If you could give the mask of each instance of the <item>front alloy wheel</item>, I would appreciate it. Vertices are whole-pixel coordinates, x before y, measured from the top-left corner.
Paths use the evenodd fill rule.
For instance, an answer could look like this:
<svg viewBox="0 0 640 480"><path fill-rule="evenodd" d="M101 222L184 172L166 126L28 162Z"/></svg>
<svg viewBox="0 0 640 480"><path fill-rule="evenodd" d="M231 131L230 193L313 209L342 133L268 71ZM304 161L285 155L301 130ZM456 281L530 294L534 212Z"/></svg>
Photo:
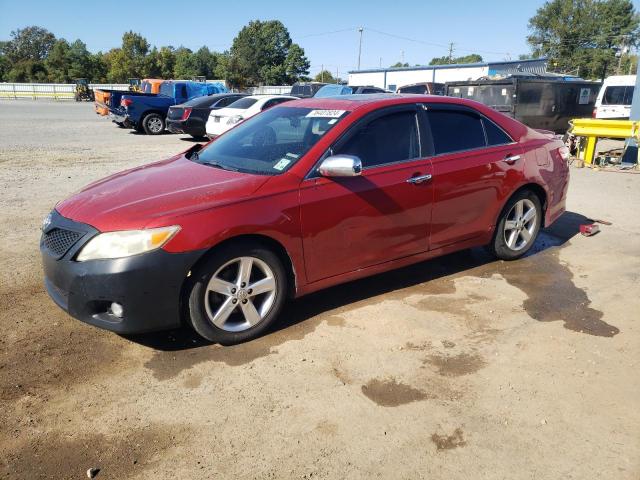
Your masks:
<svg viewBox="0 0 640 480"><path fill-rule="evenodd" d="M241 243L233 246L225 246L211 254L192 275L193 281L188 300L189 308L188 320L196 332L208 340L225 344L237 343L254 338L264 332L277 317L284 303L287 289L287 278L285 269L277 254L261 246Z"/></svg>
<svg viewBox="0 0 640 480"><path fill-rule="evenodd" d="M242 332L258 324L263 319L273 306L276 294L276 286L274 274L270 267L263 261L254 257L240 257L231 260L219 268L211 278L204 293L204 304L210 322L220 329L231 332Z"/></svg>

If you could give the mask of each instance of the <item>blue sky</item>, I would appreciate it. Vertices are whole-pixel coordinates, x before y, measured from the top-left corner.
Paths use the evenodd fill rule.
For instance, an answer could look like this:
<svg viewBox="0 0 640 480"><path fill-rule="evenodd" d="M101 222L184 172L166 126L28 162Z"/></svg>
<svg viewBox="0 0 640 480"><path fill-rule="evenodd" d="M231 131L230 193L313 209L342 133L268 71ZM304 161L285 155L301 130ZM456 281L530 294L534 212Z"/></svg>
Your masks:
<svg viewBox="0 0 640 480"><path fill-rule="evenodd" d="M68 40L82 39L91 51L106 50L120 45L122 33L128 30L139 32L154 45L184 46L194 49L204 45L219 52L229 47L240 28L253 19L267 20L278 19L288 28L293 40L302 46L311 62L311 74L317 73L322 65L334 72L338 69L341 75L357 65L359 26L364 27L361 68L388 66L402 59L412 65L427 63L432 57L447 55L449 42L454 42L454 56L477 52L486 60L500 60L530 52L526 42L528 20L545 1L541 0L503 0L393 1L369 0L365 2L324 0L313 2L307 0L222 2L150 0L130 2L118 1L64 0L60 2L0 0L0 39L8 39L12 30L30 25L39 25ZM143 12L141 5L152 6Z"/></svg>

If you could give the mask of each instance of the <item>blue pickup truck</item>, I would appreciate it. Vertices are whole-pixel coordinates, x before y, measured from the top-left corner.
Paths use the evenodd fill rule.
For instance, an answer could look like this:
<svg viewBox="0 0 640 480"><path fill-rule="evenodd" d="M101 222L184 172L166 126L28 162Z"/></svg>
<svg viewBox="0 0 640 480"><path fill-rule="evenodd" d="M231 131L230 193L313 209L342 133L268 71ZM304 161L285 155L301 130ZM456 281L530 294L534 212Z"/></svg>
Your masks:
<svg viewBox="0 0 640 480"><path fill-rule="evenodd" d="M180 104L197 97L219 93L226 93L227 89L220 83L208 83L189 81L164 81L161 86L158 94L139 93L122 95L119 106L111 110L115 122L135 129L150 135L157 135L163 133L168 110L170 106Z"/></svg>

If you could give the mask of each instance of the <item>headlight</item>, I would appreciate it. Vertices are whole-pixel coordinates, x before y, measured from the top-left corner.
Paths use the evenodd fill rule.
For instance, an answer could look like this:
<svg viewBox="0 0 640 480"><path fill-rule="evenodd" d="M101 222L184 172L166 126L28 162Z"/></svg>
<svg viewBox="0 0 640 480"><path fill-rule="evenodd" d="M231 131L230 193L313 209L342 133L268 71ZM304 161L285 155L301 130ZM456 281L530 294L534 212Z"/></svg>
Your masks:
<svg viewBox="0 0 640 480"><path fill-rule="evenodd" d="M228 124L235 124L241 122L243 119L244 118L240 115L236 115L231 117L230 117L227 123Z"/></svg>
<svg viewBox="0 0 640 480"><path fill-rule="evenodd" d="M52 212L45 217L42 223L41 230L44 231L49 227L52 221Z"/></svg>
<svg viewBox="0 0 640 480"><path fill-rule="evenodd" d="M171 226L151 229L124 231L120 231L101 233L89 241L82 249L76 258L80 262L89 260L121 258L151 251L159 248L166 244L181 228L178 226Z"/></svg>

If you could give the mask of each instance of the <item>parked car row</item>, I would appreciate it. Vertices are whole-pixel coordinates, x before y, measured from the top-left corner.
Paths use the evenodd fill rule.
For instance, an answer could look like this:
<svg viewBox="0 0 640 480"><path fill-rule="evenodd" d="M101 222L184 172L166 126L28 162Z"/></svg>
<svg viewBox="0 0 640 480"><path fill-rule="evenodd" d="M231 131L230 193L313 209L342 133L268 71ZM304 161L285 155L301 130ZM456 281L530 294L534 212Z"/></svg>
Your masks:
<svg viewBox="0 0 640 480"><path fill-rule="evenodd" d="M146 79L142 82L141 91L97 90L95 108L97 113L103 115L107 113L119 127L132 128L140 132L152 135L162 134L166 126L166 118L170 107L181 104L193 99L220 93L227 93L226 87L219 83L208 83L195 81Z"/></svg>
<svg viewBox="0 0 640 480"><path fill-rule="evenodd" d="M95 110L97 114L110 117L121 128L131 128L150 135L158 135L165 131L188 134L195 138L213 138L223 133L239 123L269 108L284 102L301 98L322 97L356 94L389 93L383 89L369 86L349 86L329 84L318 82L299 82L294 85L290 95L252 95L228 92L223 85L200 82L151 79L144 79L141 83L140 91L129 91L96 89Z"/></svg>

